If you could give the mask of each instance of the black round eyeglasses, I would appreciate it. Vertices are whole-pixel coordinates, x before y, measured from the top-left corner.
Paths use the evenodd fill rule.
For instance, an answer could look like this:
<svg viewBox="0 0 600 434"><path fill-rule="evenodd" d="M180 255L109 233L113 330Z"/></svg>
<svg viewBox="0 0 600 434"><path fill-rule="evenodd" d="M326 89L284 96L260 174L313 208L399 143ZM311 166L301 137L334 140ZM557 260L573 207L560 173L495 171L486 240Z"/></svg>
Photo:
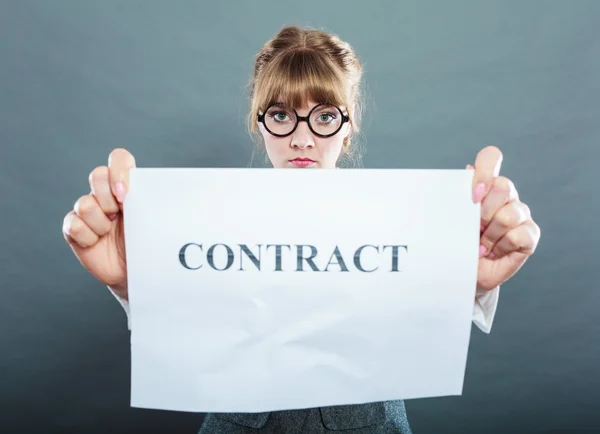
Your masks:
<svg viewBox="0 0 600 434"><path fill-rule="evenodd" d="M312 108L307 116L298 116L296 110L281 103L275 103L270 105L264 113L258 115L258 121L262 123L267 131L274 136L279 137L285 137L291 135L296 129L300 121L306 121L311 131L316 135L323 138L331 137L339 132L342 128L344 123L349 121L349 116L343 114L342 110L338 107L325 104L319 104Z"/></svg>

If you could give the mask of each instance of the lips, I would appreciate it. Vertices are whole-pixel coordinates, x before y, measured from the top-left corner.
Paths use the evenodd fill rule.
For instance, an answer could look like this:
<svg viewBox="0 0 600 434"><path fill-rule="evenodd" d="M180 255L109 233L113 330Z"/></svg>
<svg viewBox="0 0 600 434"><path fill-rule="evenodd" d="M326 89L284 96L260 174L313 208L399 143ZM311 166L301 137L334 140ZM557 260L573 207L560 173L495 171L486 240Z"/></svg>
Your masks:
<svg viewBox="0 0 600 434"><path fill-rule="evenodd" d="M293 164L298 167L306 167L311 165L315 163L315 161L309 158L301 158L299 157L289 161L291 162L289 163Z"/></svg>

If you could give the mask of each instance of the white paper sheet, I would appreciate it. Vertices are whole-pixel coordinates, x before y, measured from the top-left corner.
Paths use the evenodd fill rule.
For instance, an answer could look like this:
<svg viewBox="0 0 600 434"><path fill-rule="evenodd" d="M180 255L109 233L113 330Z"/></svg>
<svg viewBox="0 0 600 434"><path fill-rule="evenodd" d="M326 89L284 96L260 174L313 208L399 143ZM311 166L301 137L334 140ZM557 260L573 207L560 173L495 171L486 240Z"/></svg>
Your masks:
<svg viewBox="0 0 600 434"><path fill-rule="evenodd" d="M469 342L477 273L480 207L471 201L472 170L402 170L380 169L304 170L262 169L138 168L131 170L129 191L124 205L131 325L131 403L132 407L201 412L254 412L462 394ZM298 261L298 252L305 258L316 252L313 271L309 260ZM255 254L259 270L247 252Z"/></svg>

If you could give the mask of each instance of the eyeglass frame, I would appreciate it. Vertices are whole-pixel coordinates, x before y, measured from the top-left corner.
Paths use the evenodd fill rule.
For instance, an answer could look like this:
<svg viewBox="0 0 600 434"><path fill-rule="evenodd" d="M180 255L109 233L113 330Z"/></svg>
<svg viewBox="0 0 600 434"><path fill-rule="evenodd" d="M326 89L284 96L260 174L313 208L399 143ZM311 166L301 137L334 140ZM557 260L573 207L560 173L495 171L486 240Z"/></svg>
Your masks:
<svg viewBox="0 0 600 434"><path fill-rule="evenodd" d="M263 114L259 113L257 120L262 123L266 130L272 135L276 137L286 137L294 133L298 126L299 122L306 121L308 126L312 133L321 138L327 138L336 135L343 127L344 123L349 122L349 116L344 114L340 108L329 104L321 103L311 109L307 116L299 116L295 109L293 108L296 118L296 122L294 128L289 133L283 134L277 134L272 132L267 126L265 120L265 115L272 106L280 106L283 104L279 102L269 105ZM325 135L318 133L313 129L309 119L313 111L320 106L331 106L336 108L342 116L342 120L339 127L335 132Z"/></svg>

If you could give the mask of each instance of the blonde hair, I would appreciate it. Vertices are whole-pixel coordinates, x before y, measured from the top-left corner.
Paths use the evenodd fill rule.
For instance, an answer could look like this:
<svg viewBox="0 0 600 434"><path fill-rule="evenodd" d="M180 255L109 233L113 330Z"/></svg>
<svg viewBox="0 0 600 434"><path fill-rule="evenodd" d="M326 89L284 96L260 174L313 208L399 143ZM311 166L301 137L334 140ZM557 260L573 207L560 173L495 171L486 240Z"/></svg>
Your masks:
<svg viewBox="0 0 600 434"><path fill-rule="evenodd" d="M320 30L295 26L286 26L281 29L275 37L264 44L255 58L254 71L249 85L250 91L251 106L247 121L249 133L253 136L257 136L257 115L272 103L283 101L294 107L303 106L308 98L316 102L346 107L352 129L350 135L344 139L343 154L348 157L355 155L354 148L350 146L350 140L359 130L362 107L361 95L362 66L352 47L334 34Z"/></svg>

